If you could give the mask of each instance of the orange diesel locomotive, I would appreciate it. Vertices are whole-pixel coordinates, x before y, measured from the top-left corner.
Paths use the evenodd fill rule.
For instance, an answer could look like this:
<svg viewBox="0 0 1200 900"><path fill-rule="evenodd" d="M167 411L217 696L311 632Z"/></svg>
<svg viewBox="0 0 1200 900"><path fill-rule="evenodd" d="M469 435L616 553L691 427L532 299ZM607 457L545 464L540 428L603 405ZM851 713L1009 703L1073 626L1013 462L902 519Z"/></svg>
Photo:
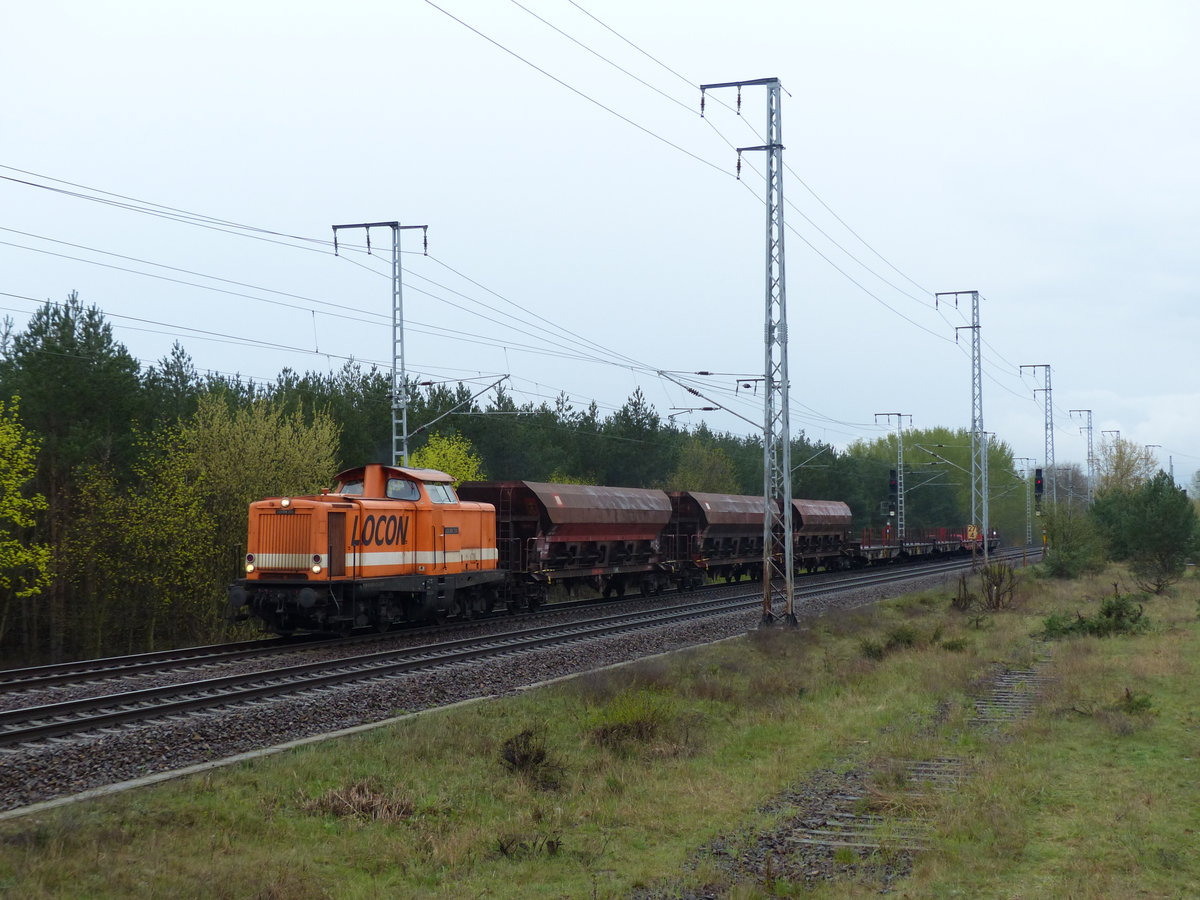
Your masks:
<svg viewBox="0 0 1200 900"><path fill-rule="evenodd" d="M489 613L498 599L505 574L497 569L495 510L490 503L458 501L449 476L439 471L372 464L340 472L332 489L317 496L273 498L251 504L245 577L230 587L228 616L235 621L256 618L277 634L305 631L346 632L356 626L372 625L383 631L396 622L436 621L447 616L471 616Z"/></svg>

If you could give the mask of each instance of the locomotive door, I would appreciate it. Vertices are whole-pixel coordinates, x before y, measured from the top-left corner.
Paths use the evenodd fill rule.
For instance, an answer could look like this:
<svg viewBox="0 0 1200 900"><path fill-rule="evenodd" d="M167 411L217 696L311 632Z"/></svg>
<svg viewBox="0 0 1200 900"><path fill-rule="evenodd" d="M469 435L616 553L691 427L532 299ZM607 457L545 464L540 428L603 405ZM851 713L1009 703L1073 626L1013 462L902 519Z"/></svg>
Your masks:
<svg viewBox="0 0 1200 900"><path fill-rule="evenodd" d="M432 528L434 565L435 571L444 572L458 569L461 558L461 537L457 516L453 515L453 511L436 504L430 511Z"/></svg>
<svg viewBox="0 0 1200 900"><path fill-rule="evenodd" d="M443 567L455 570L462 568L461 537L459 525L443 524L441 532L443 556ZM443 516L443 523L451 520L458 521L457 517Z"/></svg>
<svg viewBox="0 0 1200 900"><path fill-rule="evenodd" d="M346 537L345 512L330 512L328 516L327 536L328 540L328 572L331 577L345 576Z"/></svg>

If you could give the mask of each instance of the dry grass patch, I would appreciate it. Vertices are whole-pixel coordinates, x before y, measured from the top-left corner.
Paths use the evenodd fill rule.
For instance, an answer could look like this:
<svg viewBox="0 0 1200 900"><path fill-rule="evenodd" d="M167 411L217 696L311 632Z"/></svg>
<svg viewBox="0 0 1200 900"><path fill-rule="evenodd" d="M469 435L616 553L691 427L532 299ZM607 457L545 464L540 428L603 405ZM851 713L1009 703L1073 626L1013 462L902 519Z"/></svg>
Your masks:
<svg viewBox="0 0 1200 900"><path fill-rule="evenodd" d="M308 812L313 814L360 821L393 822L403 821L413 814L415 807L411 799L402 795L397 790L384 788L378 779L363 779L341 788L330 789L319 797L302 801L301 805Z"/></svg>

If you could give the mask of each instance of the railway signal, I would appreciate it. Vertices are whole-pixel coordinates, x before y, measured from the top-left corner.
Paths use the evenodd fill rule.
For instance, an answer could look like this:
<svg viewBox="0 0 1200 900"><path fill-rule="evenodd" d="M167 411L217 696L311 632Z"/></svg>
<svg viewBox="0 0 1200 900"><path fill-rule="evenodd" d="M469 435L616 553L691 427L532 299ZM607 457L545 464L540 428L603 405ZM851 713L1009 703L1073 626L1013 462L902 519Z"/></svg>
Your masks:
<svg viewBox="0 0 1200 900"><path fill-rule="evenodd" d="M875 421L878 422L879 417L883 416L889 421L894 416L897 420L897 467L889 471L889 518L894 519L896 526L895 531L898 544L903 546L906 536L905 496L904 475L903 421L906 416L911 426L912 419L911 415L898 412L875 413Z"/></svg>

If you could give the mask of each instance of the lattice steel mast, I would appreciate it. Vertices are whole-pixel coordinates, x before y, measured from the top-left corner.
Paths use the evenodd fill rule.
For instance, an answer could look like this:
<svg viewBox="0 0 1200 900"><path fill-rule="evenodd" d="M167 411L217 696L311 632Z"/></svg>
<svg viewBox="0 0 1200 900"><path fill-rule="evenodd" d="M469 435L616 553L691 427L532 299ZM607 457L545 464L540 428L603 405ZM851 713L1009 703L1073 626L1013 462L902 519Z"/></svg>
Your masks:
<svg viewBox="0 0 1200 900"><path fill-rule="evenodd" d="M1080 428L1081 433L1086 431L1087 439L1087 458L1088 496L1087 501L1089 506L1094 502L1095 461L1093 449L1093 411L1089 409L1069 409L1069 415L1080 414L1086 414L1086 426Z"/></svg>
<svg viewBox="0 0 1200 900"><path fill-rule="evenodd" d="M1040 391L1044 393L1045 463L1046 473L1050 480L1050 491L1052 504L1057 501L1056 489L1057 479L1055 465L1051 368L1051 364L1029 364L1019 366L1022 372L1026 367L1035 370L1039 368L1045 368L1045 388L1033 390L1035 395Z"/></svg>
<svg viewBox="0 0 1200 900"><path fill-rule="evenodd" d="M775 598L783 599L785 621L795 625L790 446L789 400L784 243L783 171L781 133L781 86L778 78L759 79L702 85L701 114L704 110L704 94L707 90L735 87L740 92L743 86L765 86L767 90L766 144L758 146L737 148L739 178L742 152L763 151L766 156L766 224L764 362L764 486L763 624L775 621Z"/></svg>
<svg viewBox="0 0 1200 900"><path fill-rule="evenodd" d="M979 530L985 561L988 555L989 512L988 461L988 437L984 429L983 410L981 336L979 291L956 291L935 293L935 307L942 297L952 297L957 308L959 296L970 295L972 304L972 325L956 327L956 340L959 330L970 330L972 337L972 421L970 434L971 448L971 525Z"/></svg>
<svg viewBox="0 0 1200 900"><path fill-rule="evenodd" d="M408 466L408 436L407 416L408 396L404 349L404 326L400 253L400 231L420 228L423 232L424 251L427 255L427 225L413 225L405 226L395 221L338 225L333 226L335 256L338 251L337 234L340 229L365 229L367 236L367 251L371 252L370 229L374 227L389 227L392 232L391 278L392 282L392 356L391 379L392 411L392 465Z"/></svg>
<svg viewBox="0 0 1200 900"><path fill-rule="evenodd" d="M1032 546L1033 495L1032 474L1031 469L1036 465L1036 458L1023 458L1013 457L1013 462L1022 462L1026 463L1024 480L1026 489L1026 518L1027 522L1026 535L1026 546Z"/></svg>

